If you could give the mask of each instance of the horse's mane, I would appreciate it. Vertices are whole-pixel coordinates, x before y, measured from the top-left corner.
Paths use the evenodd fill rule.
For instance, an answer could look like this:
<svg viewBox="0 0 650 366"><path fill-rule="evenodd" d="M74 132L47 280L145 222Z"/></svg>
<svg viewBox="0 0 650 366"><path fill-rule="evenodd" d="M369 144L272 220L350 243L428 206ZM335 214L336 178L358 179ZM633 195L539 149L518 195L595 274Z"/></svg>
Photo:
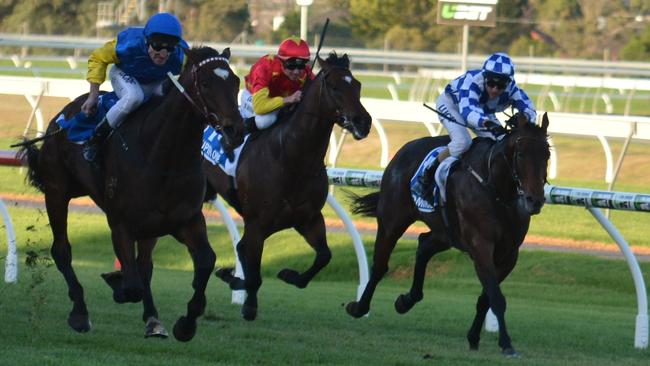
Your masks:
<svg viewBox="0 0 650 366"><path fill-rule="evenodd" d="M343 56L338 56L336 52L337 51L331 51L326 60L324 61L328 64L332 66L347 69L349 69L350 63L350 62L349 58L347 54L343 54Z"/></svg>

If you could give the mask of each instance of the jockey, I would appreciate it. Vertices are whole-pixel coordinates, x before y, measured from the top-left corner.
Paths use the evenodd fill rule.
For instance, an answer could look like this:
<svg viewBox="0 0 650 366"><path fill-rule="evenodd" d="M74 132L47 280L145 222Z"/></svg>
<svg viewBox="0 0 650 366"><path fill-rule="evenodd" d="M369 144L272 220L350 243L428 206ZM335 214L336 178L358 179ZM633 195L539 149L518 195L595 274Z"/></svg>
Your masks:
<svg viewBox="0 0 650 366"><path fill-rule="evenodd" d="M245 87L240 96L240 113L244 119L245 127L247 133L270 127L276 120L280 108L286 105L300 102L302 95L301 89L307 78L313 79L314 75L309 64L310 52L308 44L303 40L297 37L290 37L282 42L276 55L266 55L259 59L251 68L249 73L245 78Z"/></svg>
<svg viewBox="0 0 650 366"><path fill-rule="evenodd" d="M505 130L494 113L501 112L511 106L526 115L530 123L536 123L536 111L533 104L525 92L518 87L514 79L515 71L514 65L510 57L505 53L493 53L484 63L482 69L470 70L447 85L444 92L437 99L436 106L441 113L439 117L440 121L448 131L451 141L445 150L441 151L437 157L438 164L431 164L422 174L413 189L423 197L430 191L436 165L435 177L441 192L445 191L444 184L441 184L452 164L460 158L463 153L470 148L472 140L468 128L472 129L478 136L496 139L505 134Z"/></svg>
<svg viewBox="0 0 650 366"><path fill-rule="evenodd" d="M109 73L109 77L114 90L119 99L114 106L110 108L105 117L97 126L92 137L84 144L83 155L87 161L94 161L99 149L113 129L117 128L129 112L133 111L152 95L161 93L163 83L168 73L179 74L184 63L184 55L181 48L188 48L187 44L182 38L182 28L178 19L170 13L160 13L152 16L147 22L144 28L138 27L130 27L119 33L116 38L91 53L88 62L87 80L90 84L90 93L80 109L89 116L96 112L100 85L105 81L108 64L114 64Z"/></svg>

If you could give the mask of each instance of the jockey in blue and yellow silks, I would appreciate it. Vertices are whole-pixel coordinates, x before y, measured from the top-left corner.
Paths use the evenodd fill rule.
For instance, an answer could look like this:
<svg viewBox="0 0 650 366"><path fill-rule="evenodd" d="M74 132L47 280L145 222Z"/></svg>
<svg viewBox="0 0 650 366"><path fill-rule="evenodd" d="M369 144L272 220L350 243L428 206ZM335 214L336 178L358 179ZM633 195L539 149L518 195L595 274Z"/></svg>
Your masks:
<svg viewBox="0 0 650 366"><path fill-rule="evenodd" d="M268 128L276 121L278 111L282 106L299 102L302 96L301 88L307 79L312 80L314 76L309 65L310 51L306 42L297 37L291 37L281 43L277 55L266 55L259 59L251 68L249 73L245 78L245 88L242 92L240 99L240 112L245 121L246 132Z"/></svg>
<svg viewBox="0 0 650 366"><path fill-rule="evenodd" d="M84 146L83 153L85 160L94 161L99 149L113 129L117 128L126 116L140 105L153 94L160 94L162 84L169 72L176 75L180 73L185 60L182 48L188 48L187 44L182 38L182 26L174 15L167 13L159 13L150 18L144 28L138 27L128 28L118 34L116 38L91 53L88 62L87 80L90 84L90 93L80 109L87 115L93 115L96 110L100 85L105 81L108 64L114 64L109 73L109 77L114 90L119 99L97 126L94 133Z"/></svg>

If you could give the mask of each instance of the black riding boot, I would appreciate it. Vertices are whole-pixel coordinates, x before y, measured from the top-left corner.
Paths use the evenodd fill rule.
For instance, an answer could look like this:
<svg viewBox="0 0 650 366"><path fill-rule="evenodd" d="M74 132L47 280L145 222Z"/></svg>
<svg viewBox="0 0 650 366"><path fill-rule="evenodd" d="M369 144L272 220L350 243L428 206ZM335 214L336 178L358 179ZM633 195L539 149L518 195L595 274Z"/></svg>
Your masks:
<svg viewBox="0 0 650 366"><path fill-rule="evenodd" d="M94 162L96 158L97 154L108 136L109 136L113 129L109 124L105 117L97 126L93 134L84 144L82 153L85 160L89 162Z"/></svg>
<svg viewBox="0 0 650 366"><path fill-rule="evenodd" d="M244 134L249 134L254 132L259 131L259 129L256 124L255 121L255 117L251 117L244 119Z"/></svg>
<svg viewBox="0 0 650 366"><path fill-rule="evenodd" d="M441 151L434 162L430 166L426 167L422 173L417 179L415 186L413 187L413 191L430 202L433 202L433 184L435 180L435 173L442 160L449 156L449 149L444 149L446 150Z"/></svg>

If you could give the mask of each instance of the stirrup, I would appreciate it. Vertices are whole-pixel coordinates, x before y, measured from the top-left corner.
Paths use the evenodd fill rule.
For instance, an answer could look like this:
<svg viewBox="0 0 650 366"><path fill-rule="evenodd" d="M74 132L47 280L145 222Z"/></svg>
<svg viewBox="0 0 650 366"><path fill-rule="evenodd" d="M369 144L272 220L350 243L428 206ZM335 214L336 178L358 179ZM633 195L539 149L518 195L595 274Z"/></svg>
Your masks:
<svg viewBox="0 0 650 366"><path fill-rule="evenodd" d="M95 143L85 143L83 147L82 154L85 160L91 163L95 161L99 150L99 146Z"/></svg>

